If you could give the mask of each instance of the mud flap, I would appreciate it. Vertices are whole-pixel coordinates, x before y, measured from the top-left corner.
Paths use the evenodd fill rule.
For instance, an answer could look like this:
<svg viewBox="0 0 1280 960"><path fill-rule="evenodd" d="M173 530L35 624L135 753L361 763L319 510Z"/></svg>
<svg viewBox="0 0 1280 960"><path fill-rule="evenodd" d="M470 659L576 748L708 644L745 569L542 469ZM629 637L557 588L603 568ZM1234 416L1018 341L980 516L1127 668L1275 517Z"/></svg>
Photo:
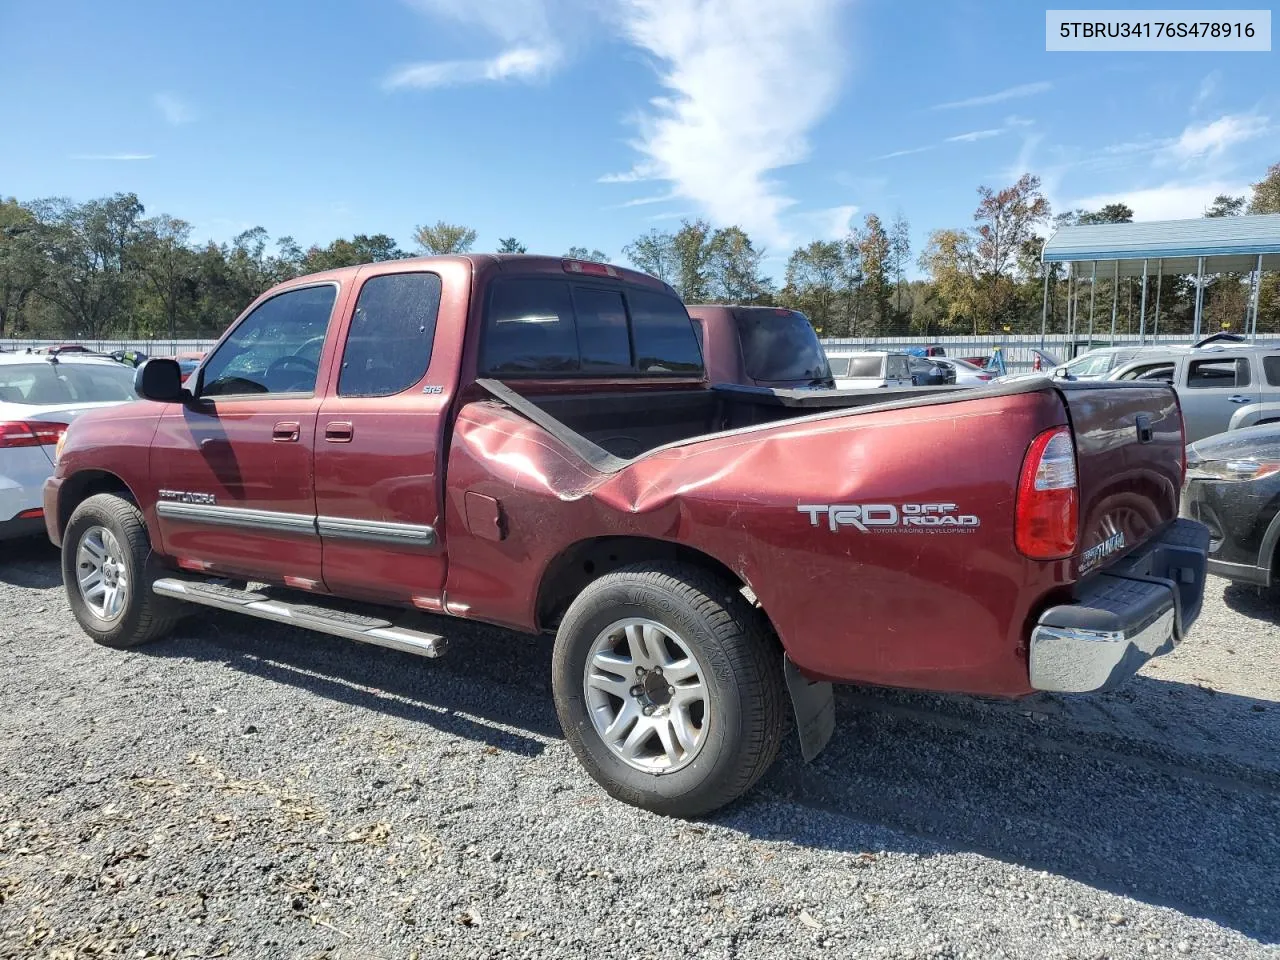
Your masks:
<svg viewBox="0 0 1280 960"><path fill-rule="evenodd" d="M828 682L811 682L804 677L784 652L784 676L795 714L802 755L805 762L810 762L819 755L828 743L834 733L834 702L832 684Z"/></svg>

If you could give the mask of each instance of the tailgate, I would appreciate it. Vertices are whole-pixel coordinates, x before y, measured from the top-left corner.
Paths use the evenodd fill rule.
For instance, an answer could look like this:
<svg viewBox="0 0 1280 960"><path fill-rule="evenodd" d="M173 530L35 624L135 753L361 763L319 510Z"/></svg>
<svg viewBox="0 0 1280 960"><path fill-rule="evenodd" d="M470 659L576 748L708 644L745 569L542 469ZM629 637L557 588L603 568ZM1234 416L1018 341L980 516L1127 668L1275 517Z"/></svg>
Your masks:
<svg viewBox="0 0 1280 960"><path fill-rule="evenodd" d="M1159 383L1097 382L1066 382L1056 385L1064 399L1075 438L1079 479L1080 531L1077 573L1079 577L1101 568L1143 544L1176 519L1183 473L1183 434L1181 413L1173 388Z"/></svg>

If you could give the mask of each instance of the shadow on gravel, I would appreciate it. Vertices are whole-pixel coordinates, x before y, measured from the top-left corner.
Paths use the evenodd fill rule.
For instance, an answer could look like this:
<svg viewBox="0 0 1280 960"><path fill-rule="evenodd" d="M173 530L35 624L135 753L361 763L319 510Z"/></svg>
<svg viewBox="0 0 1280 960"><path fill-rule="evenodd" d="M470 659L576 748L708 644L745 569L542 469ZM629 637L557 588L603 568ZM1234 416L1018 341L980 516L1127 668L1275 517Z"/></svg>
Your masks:
<svg viewBox="0 0 1280 960"><path fill-rule="evenodd" d="M533 638L477 624L451 622L447 629L451 645L443 658L433 660L244 617L206 611L178 626L172 639L138 648L138 652L153 656L216 662L249 675L292 686L324 698L432 727L513 753L534 757L545 748L541 738L560 737L549 688L550 645ZM529 691L512 690L512 681L530 686ZM503 727L514 727L536 735L531 737Z"/></svg>
<svg viewBox="0 0 1280 960"><path fill-rule="evenodd" d="M62 585L58 550L45 538L24 538L11 541L0 541L0 582L26 588L45 589Z"/></svg>
<svg viewBox="0 0 1280 960"><path fill-rule="evenodd" d="M971 851L1219 922L1268 943L1280 942L1280 773L1197 748L1197 742L1251 730L1263 750L1274 741L1280 705L1140 676L1125 690L1097 698L1100 716L1112 711L1119 722L1107 725L1038 713L1035 701L995 704L966 698L854 689L837 692L838 730L830 748L811 765L803 765L791 744L752 799L724 814L721 823L759 836L846 851L864 851L867 843L893 844L889 833L870 839L866 829L800 818L764 801L770 798L907 833L919 842L904 847L923 854ZM1158 740L1146 737L1145 721L1116 696L1142 702L1156 717L1167 704L1168 728ZM1184 723L1178 712L1207 714L1205 724Z"/></svg>
<svg viewBox="0 0 1280 960"><path fill-rule="evenodd" d="M1234 583L1224 589L1223 598L1225 603L1230 609L1247 617L1280 624L1280 595L1270 595L1259 588L1251 585Z"/></svg>

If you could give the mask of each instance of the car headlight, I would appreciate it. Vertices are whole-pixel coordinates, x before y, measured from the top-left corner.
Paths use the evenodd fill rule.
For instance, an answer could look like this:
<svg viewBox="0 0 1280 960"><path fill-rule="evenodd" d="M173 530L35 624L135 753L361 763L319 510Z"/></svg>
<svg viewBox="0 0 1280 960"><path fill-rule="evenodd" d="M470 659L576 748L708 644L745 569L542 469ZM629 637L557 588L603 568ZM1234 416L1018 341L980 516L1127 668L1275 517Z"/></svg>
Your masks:
<svg viewBox="0 0 1280 960"><path fill-rule="evenodd" d="M1188 464L1187 479L1205 479L1223 481L1251 481L1280 472L1280 462L1243 459L1236 460L1204 460L1192 461Z"/></svg>

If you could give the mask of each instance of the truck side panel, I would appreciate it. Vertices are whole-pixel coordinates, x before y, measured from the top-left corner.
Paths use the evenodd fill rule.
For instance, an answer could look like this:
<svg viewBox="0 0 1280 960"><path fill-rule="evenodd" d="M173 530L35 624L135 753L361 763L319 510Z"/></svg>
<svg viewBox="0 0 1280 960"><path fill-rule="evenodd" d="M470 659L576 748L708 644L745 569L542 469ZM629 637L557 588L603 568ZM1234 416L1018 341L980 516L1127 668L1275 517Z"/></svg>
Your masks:
<svg viewBox="0 0 1280 960"><path fill-rule="evenodd" d="M449 609L525 629L536 629L538 587L551 562L580 540L604 536L639 537L679 544L711 556L732 570L755 592L793 660L809 675L839 680L1011 696L1028 692L1025 640L1032 620L1049 599L1066 594L1069 562L1037 563L1020 558L1013 546L1014 491L1027 447L1037 432L1067 422L1058 394L1046 390L945 404L794 422L657 451L610 475L598 474L547 432L496 403L472 403L459 410L449 462L446 514L450 538ZM505 538L499 540L468 528L467 493L498 500ZM987 438L979 453L965 454L975 437Z"/></svg>

